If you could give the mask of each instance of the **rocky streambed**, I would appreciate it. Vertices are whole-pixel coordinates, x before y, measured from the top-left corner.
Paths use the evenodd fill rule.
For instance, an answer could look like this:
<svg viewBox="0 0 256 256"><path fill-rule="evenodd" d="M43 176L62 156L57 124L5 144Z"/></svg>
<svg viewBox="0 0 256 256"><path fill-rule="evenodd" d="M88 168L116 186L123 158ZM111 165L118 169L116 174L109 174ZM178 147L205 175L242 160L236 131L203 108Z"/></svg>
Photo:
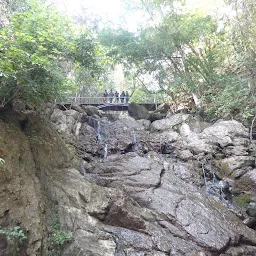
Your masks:
<svg viewBox="0 0 256 256"><path fill-rule="evenodd" d="M220 120L213 124L198 121L195 117L179 113L153 122L144 119L136 120L128 116L116 116L91 107L73 106L71 110L64 110L47 108L48 122L32 114L23 115L6 111L1 116L1 152L6 164L3 170L5 174L1 179L0 191L2 200L0 206L0 222L2 226L18 225L27 231L28 238L23 255L45 255L51 251L55 255L143 256L196 255L256 255L256 194L255 147L249 140L249 130L236 120L228 121ZM56 209L61 227L72 234L72 240L60 247L54 252L48 241L52 233L52 222ZM4 246L5 238L2 236L2 247L7 251L8 245Z"/></svg>

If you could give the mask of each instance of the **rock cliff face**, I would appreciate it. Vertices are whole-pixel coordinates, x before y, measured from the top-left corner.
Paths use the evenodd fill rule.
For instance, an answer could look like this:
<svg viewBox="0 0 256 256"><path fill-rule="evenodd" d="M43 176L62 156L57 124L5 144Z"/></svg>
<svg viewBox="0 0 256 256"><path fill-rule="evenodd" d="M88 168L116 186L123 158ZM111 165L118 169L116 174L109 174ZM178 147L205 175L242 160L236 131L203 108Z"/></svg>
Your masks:
<svg viewBox="0 0 256 256"><path fill-rule="evenodd" d="M190 116L180 114L150 123L146 120L135 120L129 117L116 117L93 108L73 106L71 110L62 111L57 108L52 111L47 109L51 122L43 120L34 114L21 115L7 109L1 113L0 130L0 157L6 161L0 170L0 228L19 226L25 231L28 238L17 255L39 255L90 256L123 256L206 255L255 255L256 249L255 152L249 141L249 131L241 124L235 121L219 121L212 125L200 122ZM53 226L57 216L62 230L72 235L72 240L61 246L51 237L59 234ZM1 255L6 255L13 245L3 234L0 238Z"/></svg>

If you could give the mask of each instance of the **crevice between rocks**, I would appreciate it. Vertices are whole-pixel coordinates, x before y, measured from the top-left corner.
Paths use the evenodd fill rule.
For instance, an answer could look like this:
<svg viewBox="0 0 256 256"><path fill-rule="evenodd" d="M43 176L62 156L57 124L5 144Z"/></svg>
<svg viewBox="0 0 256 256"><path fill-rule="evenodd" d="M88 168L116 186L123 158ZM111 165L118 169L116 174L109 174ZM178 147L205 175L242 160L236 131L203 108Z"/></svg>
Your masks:
<svg viewBox="0 0 256 256"><path fill-rule="evenodd" d="M153 191L156 189L160 188L162 184L162 179L164 175L166 170L163 168L160 173L158 182L153 189Z"/></svg>

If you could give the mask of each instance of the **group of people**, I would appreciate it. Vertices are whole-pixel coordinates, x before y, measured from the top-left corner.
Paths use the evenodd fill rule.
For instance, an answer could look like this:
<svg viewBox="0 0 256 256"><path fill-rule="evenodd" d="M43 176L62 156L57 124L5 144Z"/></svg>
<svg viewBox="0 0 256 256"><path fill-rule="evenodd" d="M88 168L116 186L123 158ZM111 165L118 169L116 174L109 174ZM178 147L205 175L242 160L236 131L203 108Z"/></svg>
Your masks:
<svg viewBox="0 0 256 256"><path fill-rule="evenodd" d="M127 91L126 92L122 91L122 92L119 96L119 92L116 91L115 94L111 88L110 92L109 93L106 89L103 95L103 102L110 103L119 103L119 101L122 103L128 103L129 101L129 95Z"/></svg>

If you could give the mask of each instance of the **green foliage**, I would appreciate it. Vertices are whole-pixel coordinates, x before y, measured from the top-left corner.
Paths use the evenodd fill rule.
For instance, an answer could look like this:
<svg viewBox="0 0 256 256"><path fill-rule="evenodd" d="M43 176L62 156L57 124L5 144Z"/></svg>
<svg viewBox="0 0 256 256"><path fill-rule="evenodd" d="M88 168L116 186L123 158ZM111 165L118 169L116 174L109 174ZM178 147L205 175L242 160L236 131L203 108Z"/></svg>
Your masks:
<svg viewBox="0 0 256 256"><path fill-rule="evenodd" d="M62 245L71 241L72 241L72 234L59 230L56 230L53 235L52 238L53 243L56 245L62 246Z"/></svg>
<svg viewBox="0 0 256 256"><path fill-rule="evenodd" d="M5 21L8 19L12 12L13 13L15 11L20 11L25 10L28 8L27 1L25 0L24 1L18 0L0 0L0 20ZM0 25L1 27L1 22Z"/></svg>
<svg viewBox="0 0 256 256"><path fill-rule="evenodd" d="M3 167L5 163L5 160L2 158L0 158L0 167Z"/></svg>
<svg viewBox="0 0 256 256"><path fill-rule="evenodd" d="M124 86L139 90L133 94L133 100L148 100L156 91L162 100L170 102L176 109L184 95L189 103L194 98L194 104L186 104L195 107L195 111L204 109L207 117L215 119L220 117L250 119L256 111L256 57L256 30L254 25L256 21L255 9L256 5L254 0L230 0L228 6L235 10L235 15L227 17L220 17L197 11L191 12L186 9L186 1L180 0L165 1L161 0L135 1L137 5L129 0L132 9L138 9L149 20L135 33L122 29L105 28L100 31L98 38L100 45L88 30L77 29L71 21L51 7L43 4L38 0L23 1L17 0L8 1L9 7L6 0L2 0L4 4L2 12L4 17L9 17L11 12L15 11L11 16L9 24L0 25L0 105L4 105L13 99L20 98L26 102L34 104L42 100L46 101L64 97L76 89L76 95L85 96L96 96L103 87L112 87L114 82L105 83L109 66L114 66L120 64L124 67L125 79Z"/></svg>
<svg viewBox="0 0 256 256"><path fill-rule="evenodd" d="M133 33L125 30L121 28L115 30L108 28L104 28L99 34L99 41L105 46L109 48L108 54L112 59L114 63L130 64L134 63L139 65L143 59L146 53L144 48L140 41L140 38Z"/></svg>
<svg viewBox="0 0 256 256"><path fill-rule="evenodd" d="M137 88L133 95L131 100L130 101L137 103L142 103L153 102L153 100L152 100L154 96L155 95L151 94L148 92L140 88Z"/></svg>
<svg viewBox="0 0 256 256"><path fill-rule="evenodd" d="M14 228L10 229L4 228L0 229L0 234L1 234L5 235L7 240L11 243L12 247L11 249L13 253L18 252L19 252L22 246L23 242L24 241L28 238L27 237L25 233L20 227L21 226L15 226Z"/></svg>
<svg viewBox="0 0 256 256"><path fill-rule="evenodd" d="M235 81L232 80L228 83L224 80L222 84L222 88L217 88L204 98L206 109L206 114L211 118L215 117L230 118L238 117L242 119L247 120L253 117L255 113L255 109L249 105L256 101L256 95L254 89L254 93L248 86L247 80L236 78Z"/></svg>
<svg viewBox="0 0 256 256"><path fill-rule="evenodd" d="M72 241L72 233L64 231L61 226L59 218L58 209L56 205L54 209L54 214L51 228L51 232L48 238L49 246L48 251L48 255L61 255L61 249L63 245Z"/></svg>
<svg viewBox="0 0 256 256"><path fill-rule="evenodd" d="M250 119L256 111L256 79L255 59L256 53L255 28L254 24L256 20L255 10L256 4L251 0L243 0L241 4L238 0L230 1L236 11L236 17L229 20L197 11L191 12L186 10L186 1L148 0L150 1L140 1L139 9L147 14L150 21L135 34L121 29L104 29L100 35L100 40L109 50L108 54L113 58L113 62L125 64L128 70L132 70L137 82L136 86L138 91L134 92L134 99L139 98L156 91L162 95L167 95L163 99L173 103L177 106L182 103L180 98L184 94L190 102L193 96L194 109L205 110L206 117L210 119L223 118L231 118Z"/></svg>
<svg viewBox="0 0 256 256"><path fill-rule="evenodd" d="M249 194L241 194L237 196L236 195L235 200L236 204L241 207L246 207L252 200L252 196Z"/></svg>
<svg viewBox="0 0 256 256"><path fill-rule="evenodd" d="M0 30L0 50L1 54L0 65L0 96L1 104L4 105L9 101L18 97L29 103L36 103L43 100L51 100L64 93L74 89L73 79L68 79L67 75L71 73L75 69L81 66L91 69L97 73L97 64L99 52L97 45L87 31L81 33L75 30L70 20L66 17L58 13L54 8L44 5L38 0L31 0L29 3L29 9L23 12L15 12L11 17L10 24L8 24ZM64 69L70 61L69 69Z"/></svg>

